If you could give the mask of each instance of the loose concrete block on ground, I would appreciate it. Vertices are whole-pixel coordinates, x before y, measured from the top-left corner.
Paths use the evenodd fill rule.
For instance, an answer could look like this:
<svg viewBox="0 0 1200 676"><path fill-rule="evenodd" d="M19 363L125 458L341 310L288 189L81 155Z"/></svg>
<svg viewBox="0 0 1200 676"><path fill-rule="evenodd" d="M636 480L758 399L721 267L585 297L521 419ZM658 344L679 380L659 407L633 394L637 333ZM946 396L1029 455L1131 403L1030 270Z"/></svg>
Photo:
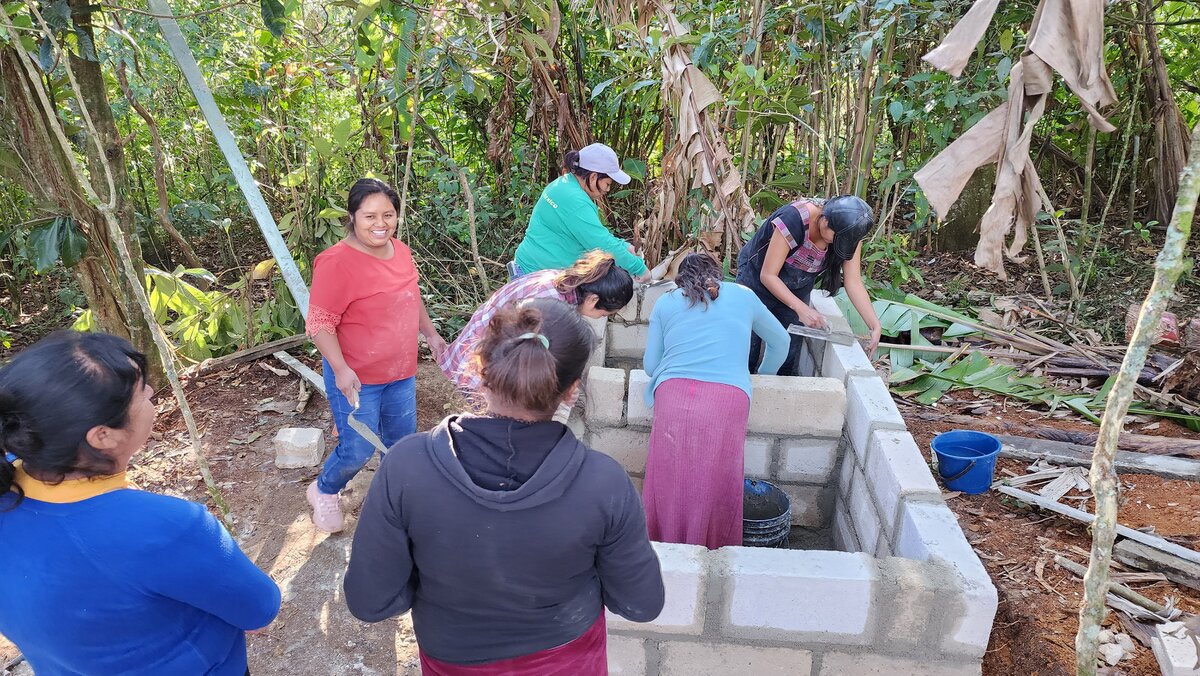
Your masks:
<svg viewBox="0 0 1200 676"><path fill-rule="evenodd" d="M627 325L616 322L610 321L607 328L608 332L606 342L607 356L615 358L635 358L640 359L644 354L648 331L647 324L635 324Z"/></svg>
<svg viewBox="0 0 1200 676"><path fill-rule="evenodd" d="M843 552L779 550L738 547L726 547L719 551L725 558L728 574L726 580L727 616L722 619L726 635L757 639L781 639L860 644L869 642L874 588L878 578L872 559L866 555Z"/></svg>
<svg viewBox="0 0 1200 676"><path fill-rule="evenodd" d="M609 674L615 676L644 676L647 667L646 656L645 640L626 636L620 636L609 634L607 638L607 665Z"/></svg>
<svg viewBox="0 0 1200 676"><path fill-rule="evenodd" d="M841 435L846 411L846 392L841 382L826 378L803 378L776 376L753 375L751 379L753 391L752 406L749 414L748 429L751 433L835 438Z"/></svg>
<svg viewBox="0 0 1200 676"><path fill-rule="evenodd" d="M608 611L607 618L608 626L612 631L631 630L675 634L698 635L703 631L705 614L707 564L712 555L707 548L702 546L662 543L653 542L653 546L659 560L665 589L665 605L658 617L649 623L633 623Z"/></svg>
<svg viewBox="0 0 1200 676"><path fill-rule="evenodd" d="M639 426L650 427L652 423L653 413L651 408L646 405L644 394L650 381L649 375L642 369L630 370L629 377L626 423L631 426Z"/></svg>
<svg viewBox="0 0 1200 676"><path fill-rule="evenodd" d="M275 464L277 468L288 469L311 467L315 466L322 461L325 451L324 436L321 430L313 428L281 428L277 432L273 440L276 455Z"/></svg>
<svg viewBox="0 0 1200 676"><path fill-rule="evenodd" d="M615 458L628 472L638 474L644 474L648 447L649 432L623 428L603 428L590 432L585 442L591 448Z"/></svg>
<svg viewBox="0 0 1200 676"><path fill-rule="evenodd" d="M785 481L824 484L830 483L837 460L840 439L800 438L780 440L780 466L778 478Z"/></svg>
<svg viewBox="0 0 1200 676"><path fill-rule="evenodd" d="M585 415L587 423L590 427L622 427L626 389L626 372L621 369L601 367L592 367L588 372L586 384L585 401Z"/></svg>
<svg viewBox="0 0 1200 676"><path fill-rule="evenodd" d="M977 676L982 672L979 662L944 663L925 660L908 660L884 655L868 654L826 653L823 657L818 676Z"/></svg>
<svg viewBox="0 0 1200 676"><path fill-rule="evenodd" d="M706 676L810 676L812 663L812 653L808 650L773 647L763 647L731 644L683 642L669 641L662 644L660 650L660 676L694 676L702 674Z"/></svg>
<svg viewBox="0 0 1200 676"><path fill-rule="evenodd" d="M1159 665L1163 676L1200 676L1200 652L1193 637L1185 628L1179 628L1180 622L1173 622L1166 625L1156 625L1151 640L1153 653Z"/></svg>
<svg viewBox="0 0 1200 676"><path fill-rule="evenodd" d="M885 383L880 378L873 376L849 376L846 383L846 403L845 426L855 453L863 457L867 449L869 436L872 430L879 429L906 430L905 423L893 401Z"/></svg>
<svg viewBox="0 0 1200 676"><path fill-rule="evenodd" d="M647 287L644 290L642 294L642 300L639 313L639 319L643 322L648 322L651 316L654 306L661 297L677 288L674 282L666 282Z"/></svg>
<svg viewBox="0 0 1200 676"><path fill-rule="evenodd" d="M898 506L901 500L914 499L918 500L941 501L941 495L932 475L911 434L894 430L878 430L870 433L865 465L866 475L872 479L869 485L870 491L878 507L884 531L890 534L895 532Z"/></svg>
<svg viewBox="0 0 1200 676"><path fill-rule="evenodd" d="M744 471L747 477L770 479L771 457L775 443L774 439L767 437L747 437L744 446Z"/></svg>

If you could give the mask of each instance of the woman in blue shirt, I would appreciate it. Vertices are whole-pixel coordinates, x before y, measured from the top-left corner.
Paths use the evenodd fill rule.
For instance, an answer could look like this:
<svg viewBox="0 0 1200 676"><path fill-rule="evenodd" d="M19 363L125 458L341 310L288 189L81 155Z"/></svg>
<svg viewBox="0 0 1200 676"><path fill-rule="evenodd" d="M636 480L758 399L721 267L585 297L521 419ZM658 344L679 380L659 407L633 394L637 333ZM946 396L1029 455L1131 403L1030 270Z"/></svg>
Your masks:
<svg viewBox="0 0 1200 676"><path fill-rule="evenodd" d="M642 495L651 540L718 547L741 544L744 447L750 402L749 341L752 332L767 345L759 372L774 375L788 352L789 334L750 289L735 283L723 282L719 263L707 254L693 253L681 260L676 279L677 288L659 299L651 314L644 367L650 378L644 399L655 410Z"/></svg>
<svg viewBox="0 0 1200 676"><path fill-rule="evenodd" d="M218 521L200 504L142 491L129 484L125 473L131 457L145 445L155 419L154 393L145 380L146 360L127 341L113 336L62 330L19 353L0 373L0 506L0 633L15 643L39 676L140 674L162 676L207 674L241 676L247 672L245 631L266 627L280 610L280 591L273 581L248 560Z"/></svg>

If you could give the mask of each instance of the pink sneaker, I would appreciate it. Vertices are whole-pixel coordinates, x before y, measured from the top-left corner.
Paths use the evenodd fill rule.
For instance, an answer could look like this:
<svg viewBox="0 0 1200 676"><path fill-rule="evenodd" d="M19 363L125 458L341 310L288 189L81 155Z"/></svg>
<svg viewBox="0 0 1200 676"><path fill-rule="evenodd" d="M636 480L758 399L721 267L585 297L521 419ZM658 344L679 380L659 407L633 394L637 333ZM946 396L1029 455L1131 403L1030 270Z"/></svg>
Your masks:
<svg viewBox="0 0 1200 676"><path fill-rule="evenodd" d="M329 533L337 533L344 529L344 518L340 506L339 496L335 494L331 495L320 492L315 481L307 489L307 500L313 509L312 520L317 529Z"/></svg>

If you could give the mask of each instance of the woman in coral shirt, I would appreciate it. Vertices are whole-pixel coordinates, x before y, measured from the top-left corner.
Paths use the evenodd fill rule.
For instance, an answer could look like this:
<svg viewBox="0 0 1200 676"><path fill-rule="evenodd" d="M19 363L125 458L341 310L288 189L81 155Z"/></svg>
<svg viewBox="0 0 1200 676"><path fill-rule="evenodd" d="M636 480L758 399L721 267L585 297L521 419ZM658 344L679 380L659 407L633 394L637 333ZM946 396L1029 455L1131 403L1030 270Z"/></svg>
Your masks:
<svg viewBox="0 0 1200 676"><path fill-rule="evenodd" d="M317 529L335 533L345 527L338 494L374 454L374 446L346 424L351 412L389 446L416 430L415 377L417 368L418 332L424 336L437 360L447 347L433 326L420 296L417 273L409 247L395 237L400 197L382 180L363 178L350 188L348 203L350 219L347 237L315 258L307 327L307 331L322 354L326 391L340 440L326 461L316 481L308 487L307 494Z"/></svg>

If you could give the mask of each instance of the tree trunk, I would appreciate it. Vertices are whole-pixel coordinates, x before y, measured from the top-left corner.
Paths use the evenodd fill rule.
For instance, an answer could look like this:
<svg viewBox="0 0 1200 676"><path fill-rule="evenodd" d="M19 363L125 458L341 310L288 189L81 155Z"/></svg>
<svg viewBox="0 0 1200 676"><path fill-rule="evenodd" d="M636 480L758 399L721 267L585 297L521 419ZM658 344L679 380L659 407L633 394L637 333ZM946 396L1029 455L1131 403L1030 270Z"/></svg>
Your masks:
<svg viewBox="0 0 1200 676"><path fill-rule="evenodd" d="M1115 455L1125 416L1129 408L1137 378L1144 364L1157 327L1169 302L1177 280L1190 265L1186 262L1187 246L1200 189L1200 151L1193 154L1178 178L1177 199L1163 247L1156 261L1154 280L1140 311L1137 324L1121 367L1107 400L1093 457L1090 479L1096 502L1096 518L1092 526L1093 538L1088 570L1084 579L1085 593L1080 610L1080 624L1076 639L1077 675L1084 676L1095 674L1100 625L1104 615L1113 543L1116 535L1117 499L1117 477L1114 465ZM1192 139L1193 146L1200 146L1200 124L1196 124Z"/></svg>
<svg viewBox="0 0 1200 676"><path fill-rule="evenodd" d="M58 122L46 119L34 93L43 84L29 77L13 47L0 47L0 94L4 102L0 114L9 115L14 122L19 141L11 146L21 157L26 171L18 177L22 185L39 201L51 205L72 217L89 242L87 254L73 270L99 327L106 332L129 339L138 350L146 354L156 377L161 375L157 350L146 319L137 307L131 287L123 281L116 267L115 253L101 214L87 201L67 157L53 139L50 125ZM102 74L97 63L71 57L86 107L96 125L105 154L114 168L113 177L121 225L131 251L136 253L136 266L141 274L141 252L136 239L129 236L134 230L133 210L124 198L128 191L128 181L120 141L106 96ZM93 144L88 142L87 164L95 177L103 176ZM76 14L81 29L91 33L91 26L85 14ZM106 183L98 187L107 198L110 189Z"/></svg>

